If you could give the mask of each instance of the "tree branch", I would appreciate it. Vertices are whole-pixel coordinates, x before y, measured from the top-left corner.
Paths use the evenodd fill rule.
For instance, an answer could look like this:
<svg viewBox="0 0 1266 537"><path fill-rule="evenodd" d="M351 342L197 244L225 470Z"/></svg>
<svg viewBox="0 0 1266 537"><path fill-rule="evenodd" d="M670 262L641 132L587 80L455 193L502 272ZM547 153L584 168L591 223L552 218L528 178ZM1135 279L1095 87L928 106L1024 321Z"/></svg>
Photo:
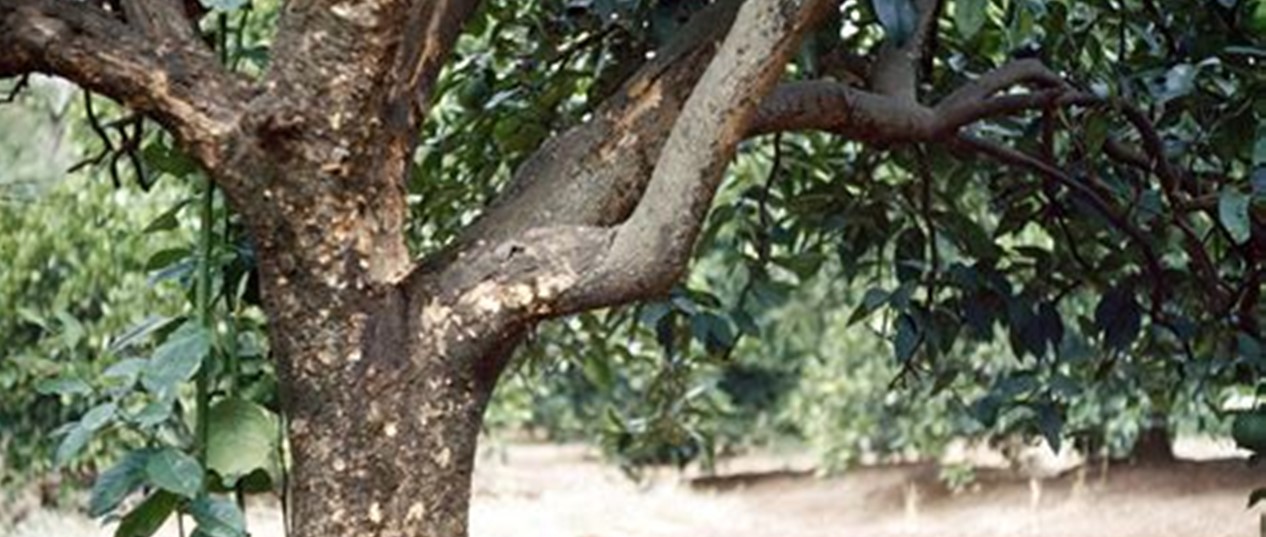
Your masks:
<svg viewBox="0 0 1266 537"><path fill-rule="evenodd" d="M748 136L791 130L822 130L856 140L878 143L930 141L952 137L960 128L984 119L1044 108L1051 105L1064 106L1097 104L1102 101L1095 96L1076 91L1060 77L1035 60L1022 60L1004 65L963 86L933 107L925 106L902 95L888 95L825 80L786 83L779 86L765 99L748 128ZM1046 89L1028 93L995 95L1016 85L1032 85Z"/></svg>
<svg viewBox="0 0 1266 537"><path fill-rule="evenodd" d="M925 139L930 136L931 128L936 121L933 110L911 101L867 91L841 83L825 80L784 83L776 87L762 103L747 127L746 133L748 137L784 131L817 130L836 134L849 139L879 143L887 143Z"/></svg>
<svg viewBox="0 0 1266 537"><path fill-rule="evenodd" d="M687 101L657 161L648 187L631 216L616 229L599 268L581 276L582 280L564 296L559 308L562 312L622 303L662 293L679 279L686 266L696 238L717 187L760 102L777 81L800 36L834 5L829 1L748 0L740 10L730 32Z"/></svg>
<svg viewBox="0 0 1266 537"><path fill-rule="evenodd" d="M653 171L654 164L688 96L716 52L716 47L733 21L742 0L724 0L711 5L693 17L679 33L679 37L636 72L594 112L592 119L549 139L517 169L508 187L500 194L484 214L461 233L450 253L480 241L492 244L521 235L531 228L569 225L611 227L625 220L635 207Z"/></svg>
<svg viewBox="0 0 1266 537"><path fill-rule="evenodd" d="M596 110L592 119L551 138L517 170L509 185L479 219L465 229L451 246L419 262L400 286L413 304L423 334L436 338L452 338L445 330L450 319L477 319L486 333L504 333L516 338L530 320L557 314L553 307L563 289L574 285L584 273L592 272L614 233L611 227L626 219L636 205L652 173L656 159L693 88L715 54L717 43L725 36L743 0L720 0L701 11L678 33L680 37L645 64ZM463 343L447 340L443 346L458 360L483 356L488 349L468 340ZM473 364L482 371L498 368L496 364Z"/></svg>
<svg viewBox="0 0 1266 537"><path fill-rule="evenodd" d="M199 51L193 43L152 43L104 11L90 4L52 0L0 0L0 78L38 72L63 77L85 88L117 100L130 109L150 116L170 130L194 156L210 169L225 159L224 147L237 127L241 104L249 97L250 89L247 83L228 74L212 57Z"/></svg>
<svg viewBox="0 0 1266 537"><path fill-rule="evenodd" d="M960 106L965 103L980 102L1004 90L1019 85L1031 85L1039 88L1056 89L1071 89L1070 85L1061 77L1036 59L1023 59L1010 62L983 74L974 80L960 87L942 100L939 106L948 107Z"/></svg>
<svg viewBox="0 0 1266 537"><path fill-rule="evenodd" d="M417 309L423 332L443 339L449 320L478 318L488 328L507 333L529 321L605 305L624 303L667 289L681 273L712 194L741 137L746 118L780 73L798 35L832 3L828 0L814 0L798 7L788 0L750 0L742 4L735 24L723 24L718 31L730 34L714 56L708 32L682 33L691 37L663 52L639 71L591 121L552 141L521 169L515 183L481 221L459 239L459 245L421 262L402 285ZM721 18L741 3L736 0L713 5ZM622 225L602 208L633 213ZM627 158L651 160L650 164L622 165ZM553 192L556 202L537 195Z"/></svg>

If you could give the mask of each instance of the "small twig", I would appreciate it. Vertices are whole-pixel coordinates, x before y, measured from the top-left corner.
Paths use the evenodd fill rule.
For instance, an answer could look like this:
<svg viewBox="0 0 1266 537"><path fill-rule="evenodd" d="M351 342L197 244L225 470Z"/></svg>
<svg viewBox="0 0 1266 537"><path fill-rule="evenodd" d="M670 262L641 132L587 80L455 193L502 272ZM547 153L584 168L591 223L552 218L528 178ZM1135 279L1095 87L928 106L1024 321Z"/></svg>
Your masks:
<svg viewBox="0 0 1266 537"><path fill-rule="evenodd" d="M14 102L19 94L25 89L29 87L30 74L26 73L17 78L13 86L4 98L0 100L0 104L6 104Z"/></svg>
<svg viewBox="0 0 1266 537"><path fill-rule="evenodd" d="M767 263L770 253L770 243L769 239L771 222L768 207L768 202L774 181L778 178L781 167L782 155L781 142L783 136L779 133L774 135L773 142L773 155L770 170L762 187L760 200L758 202L758 216L760 224L760 243L758 247L758 258L762 264Z"/></svg>
<svg viewBox="0 0 1266 537"><path fill-rule="evenodd" d="M921 146L916 148L917 166L921 183L921 210L927 229L927 245L929 253L930 270L926 278L927 296L927 304L930 309L937 291L937 280L940 269L939 254L937 246L937 240L936 227L933 219L932 196L932 187L933 179L931 170L927 162L927 155L925 149Z"/></svg>

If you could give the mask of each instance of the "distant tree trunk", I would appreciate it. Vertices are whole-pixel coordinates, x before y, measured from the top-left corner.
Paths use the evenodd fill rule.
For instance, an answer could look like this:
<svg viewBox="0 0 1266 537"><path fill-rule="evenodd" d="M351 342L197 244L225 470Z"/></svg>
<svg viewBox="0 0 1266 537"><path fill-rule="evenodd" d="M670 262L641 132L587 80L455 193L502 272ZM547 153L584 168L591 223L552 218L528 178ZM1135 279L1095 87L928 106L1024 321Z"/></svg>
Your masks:
<svg viewBox="0 0 1266 537"><path fill-rule="evenodd" d="M1170 462L1175 459L1172 444L1170 431L1162 419L1154 419L1140 431L1139 435L1131 451L1130 458L1132 462L1144 464L1154 464Z"/></svg>

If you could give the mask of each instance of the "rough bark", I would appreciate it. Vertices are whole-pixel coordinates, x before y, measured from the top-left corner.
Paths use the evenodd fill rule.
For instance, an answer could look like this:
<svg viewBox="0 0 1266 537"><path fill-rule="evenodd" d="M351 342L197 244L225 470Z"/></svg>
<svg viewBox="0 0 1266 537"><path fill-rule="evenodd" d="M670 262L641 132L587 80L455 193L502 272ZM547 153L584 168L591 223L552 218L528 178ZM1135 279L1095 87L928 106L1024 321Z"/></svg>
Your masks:
<svg viewBox="0 0 1266 537"><path fill-rule="evenodd" d="M447 360L433 348L426 348L411 341L416 322L409 322L407 297L397 291L369 297L347 317L302 323L301 329L325 331L275 336L279 354L289 357L282 373L293 459L290 524L292 536L349 535L409 536L414 535L464 535L467 523L470 479L483 410L493 387L463 363ZM294 328L278 323L275 330L287 331Z"/></svg>

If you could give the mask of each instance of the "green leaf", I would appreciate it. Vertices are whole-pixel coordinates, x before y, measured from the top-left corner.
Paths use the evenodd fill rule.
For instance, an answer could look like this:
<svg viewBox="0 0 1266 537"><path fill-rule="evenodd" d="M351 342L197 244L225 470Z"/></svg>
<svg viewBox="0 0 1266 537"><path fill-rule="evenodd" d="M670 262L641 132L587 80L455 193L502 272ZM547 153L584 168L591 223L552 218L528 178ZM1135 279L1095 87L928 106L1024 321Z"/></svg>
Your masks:
<svg viewBox="0 0 1266 537"><path fill-rule="evenodd" d="M895 356L898 362L903 364L907 362L912 358L920 343L922 338L918 323L910 313L903 313L898 318L896 324L896 333L894 337L894 348Z"/></svg>
<svg viewBox="0 0 1266 537"><path fill-rule="evenodd" d="M732 346L734 342L734 334L726 319L713 313L703 312L690 317L691 330L694 338L702 344L708 352L713 353L722 351Z"/></svg>
<svg viewBox="0 0 1266 537"><path fill-rule="evenodd" d="M1251 197L1232 187L1227 187L1222 189L1219 196L1218 209L1219 220L1237 244L1243 244L1251 238L1251 222L1249 213Z"/></svg>
<svg viewBox="0 0 1266 537"><path fill-rule="evenodd" d="M991 427L996 423L1003 401L995 395L989 394L978 399L971 405L970 410L972 417L986 427Z"/></svg>
<svg viewBox="0 0 1266 537"><path fill-rule="evenodd" d="M190 499L194 498L202 488L203 478L203 471L197 460L187 454L172 448L165 448L150 456L145 467L145 473L147 482L156 487Z"/></svg>
<svg viewBox="0 0 1266 537"><path fill-rule="evenodd" d="M170 399L161 399L147 404L140 410L128 418L131 422L143 428L153 427L164 422L171 416L173 401Z"/></svg>
<svg viewBox="0 0 1266 537"><path fill-rule="evenodd" d="M1092 154L1097 154L1108 138L1110 125L1108 119L1102 115L1097 114L1090 117L1088 121L1085 125L1085 141L1087 151Z"/></svg>
<svg viewBox="0 0 1266 537"><path fill-rule="evenodd" d="M177 203L152 221L142 232L146 234L174 229L179 225L178 213L191 201L188 198Z"/></svg>
<svg viewBox="0 0 1266 537"><path fill-rule="evenodd" d="M133 326L123 333L116 339L110 343L108 350L113 353L117 353L134 345L142 341L155 332L167 326L173 319L161 316L150 316L139 323Z"/></svg>
<svg viewBox="0 0 1266 537"><path fill-rule="evenodd" d="M849 326L853 325L867 317L888 301L889 297L889 293L883 289L878 287L868 288L863 297L862 304L858 306L850 316L847 322Z"/></svg>
<svg viewBox="0 0 1266 537"><path fill-rule="evenodd" d="M1266 35L1266 0L1257 0L1248 21L1248 26L1260 35Z"/></svg>
<svg viewBox="0 0 1266 537"><path fill-rule="evenodd" d="M179 497L166 491L157 491L128 513L124 515L114 533L114 537L151 537L172 514L179 502Z"/></svg>
<svg viewBox="0 0 1266 537"><path fill-rule="evenodd" d="M129 494L136 490L144 483L146 463L151 452L150 450L136 450L126 454L121 461L98 476L92 487L89 502L88 514L92 517L99 517L111 511Z"/></svg>
<svg viewBox="0 0 1266 537"><path fill-rule="evenodd" d="M912 0L872 0L872 4L877 17L884 28L887 36L895 46L901 47L915 32L918 19L917 11Z"/></svg>
<svg viewBox="0 0 1266 537"><path fill-rule="evenodd" d="M75 377L58 377L56 378L43 380L35 386L36 392L43 395L57 395L62 396L79 395L83 395L91 393L91 387L84 381Z"/></svg>
<svg viewBox="0 0 1266 537"><path fill-rule="evenodd" d="M1185 63L1180 63L1170 68L1166 73L1160 85L1153 89L1153 93L1161 103L1188 95L1195 89L1195 77L1199 74L1199 69L1195 66Z"/></svg>
<svg viewBox="0 0 1266 537"><path fill-rule="evenodd" d="M1247 504L1247 508L1251 508L1257 504L1257 503L1266 498L1266 488L1257 488L1252 491L1249 496Z"/></svg>
<svg viewBox="0 0 1266 537"><path fill-rule="evenodd" d="M59 445L55 455L55 463L59 466L63 465L76 455L91 438L94 434L113 418L118 407L112 402L107 402L92 408L72 427L67 435Z"/></svg>
<svg viewBox="0 0 1266 537"><path fill-rule="evenodd" d="M1141 326L1141 308L1135 299L1130 288L1125 285L1121 285L1106 292L1095 309L1095 324L1103 335L1105 345L1111 348L1122 350L1128 347L1136 338Z"/></svg>
<svg viewBox="0 0 1266 537"><path fill-rule="evenodd" d="M207 447L207 469L217 473L229 487L239 478L256 469L270 469L270 464L276 454L278 433L277 423L271 412L252 402L237 398L227 398L217 401L210 409L208 415L210 434Z"/></svg>
<svg viewBox="0 0 1266 537"><path fill-rule="evenodd" d="M142 155L146 164L152 169L158 172L169 174L176 177L188 176L197 170L197 165L192 159L179 150L160 143L151 143L142 150Z"/></svg>
<svg viewBox="0 0 1266 537"><path fill-rule="evenodd" d="M1061 317L1053 302L1044 302L1039 307L1037 313L1037 321L1041 335L1049 344L1051 349L1059 349L1064 337L1065 328Z"/></svg>
<svg viewBox="0 0 1266 537"><path fill-rule="evenodd" d="M760 329L751 315L742 309L735 309L730 312L731 319L739 329L742 334L753 337L760 337Z"/></svg>
<svg viewBox="0 0 1266 537"><path fill-rule="evenodd" d="M156 271L184 261L192 255L189 249L184 247L175 247L161 250L152 254L147 261L145 270L148 272Z"/></svg>
<svg viewBox="0 0 1266 537"><path fill-rule="evenodd" d="M161 398L165 398L174 393L179 384L192 378L210 351L211 336L208 330L196 322L190 320L170 334L165 342L157 348L150 362L150 367L142 372L141 383L147 390Z"/></svg>
<svg viewBox="0 0 1266 537"><path fill-rule="evenodd" d="M144 360L136 358L129 358L120 361L113 364L102 372L101 376L106 379L115 380L119 381L123 384L128 385L134 384L148 362Z"/></svg>
<svg viewBox="0 0 1266 537"><path fill-rule="evenodd" d="M925 261L927 244L925 236L918 227L910 227L897 236L894 255L895 269L898 280L903 283L913 281L921 277L926 267Z"/></svg>
<svg viewBox="0 0 1266 537"><path fill-rule="evenodd" d="M988 6L988 0L956 0L954 4L954 19L955 25L961 36L966 40L972 39L983 26L986 20L986 10Z"/></svg>
<svg viewBox="0 0 1266 537"><path fill-rule="evenodd" d="M1036 406L1037 424L1040 431L1054 452L1058 453L1061 448L1063 421L1053 404L1047 403L1041 403Z"/></svg>
<svg viewBox="0 0 1266 537"><path fill-rule="evenodd" d="M190 513L197 524L193 536L201 535L207 537L246 537L245 521L242 513L234 502L224 499L201 496L193 502L190 508Z"/></svg>

